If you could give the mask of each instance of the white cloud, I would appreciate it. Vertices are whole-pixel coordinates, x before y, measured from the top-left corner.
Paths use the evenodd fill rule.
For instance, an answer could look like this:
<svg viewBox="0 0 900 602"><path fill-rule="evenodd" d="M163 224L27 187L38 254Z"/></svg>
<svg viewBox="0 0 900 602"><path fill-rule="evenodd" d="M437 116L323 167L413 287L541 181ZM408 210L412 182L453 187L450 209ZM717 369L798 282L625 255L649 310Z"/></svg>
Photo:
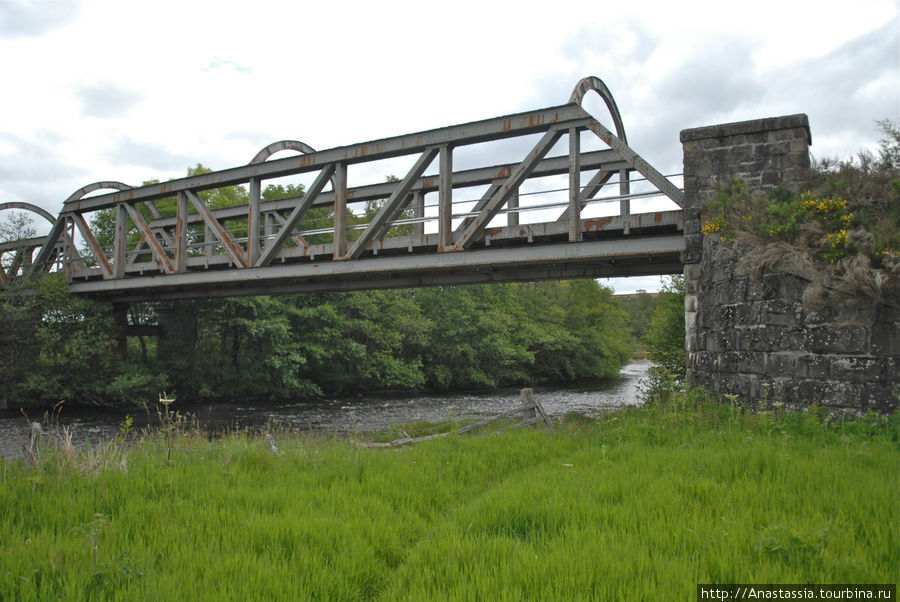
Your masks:
<svg viewBox="0 0 900 602"><path fill-rule="evenodd" d="M62 27L75 21L80 14L80 2L72 0L66 1L40 1L18 0L4 0L0 5L0 36L7 39L39 36L58 28Z"/></svg>

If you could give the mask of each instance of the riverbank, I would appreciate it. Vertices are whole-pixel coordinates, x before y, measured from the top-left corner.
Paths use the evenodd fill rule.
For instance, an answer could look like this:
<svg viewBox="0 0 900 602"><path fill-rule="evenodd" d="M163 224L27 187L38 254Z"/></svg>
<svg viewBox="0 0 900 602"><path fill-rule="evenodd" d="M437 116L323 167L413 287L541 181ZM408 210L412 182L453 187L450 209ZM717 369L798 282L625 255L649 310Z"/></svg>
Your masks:
<svg viewBox="0 0 900 602"><path fill-rule="evenodd" d="M273 424L288 429L345 434L384 430L401 423L475 420L505 411L519 404L519 387L476 391L418 394L406 393L394 395L378 394L338 398L306 399L278 402L264 400L200 403L178 400L170 407L192 422L200 432L218 435L224 432L243 430L259 431ZM75 407L64 404L44 420L42 412L28 411L27 418L18 410L0 411L0 456L21 458L22 444L30 435L30 421L43 421L47 433L44 438L52 438L56 429L64 427L72 431L75 442L82 443L87 439L93 444L114 439L120 433L120 426L130 415L134 432L159 426L157 408L134 406L129 408ZM535 388L541 402L550 415L559 416L574 412L591 415L615 408L639 404L640 388L650 366L646 361L625 365L617 379Z"/></svg>
<svg viewBox="0 0 900 602"><path fill-rule="evenodd" d="M324 435L276 433L277 454L261 439L235 435L216 440L190 436L158 437L130 448L112 444L104 451L61 450L41 456L38 468L0 459L0 554L0 594L5 599L418 599L694 599L696 583L895 583L900 565L898 427L895 420L872 418L835 423L811 414L743 413L738 409L683 398L671 405L629 409L592 419L573 415L557 423L556 431L518 430L495 436L449 437L402 449L367 449Z"/></svg>

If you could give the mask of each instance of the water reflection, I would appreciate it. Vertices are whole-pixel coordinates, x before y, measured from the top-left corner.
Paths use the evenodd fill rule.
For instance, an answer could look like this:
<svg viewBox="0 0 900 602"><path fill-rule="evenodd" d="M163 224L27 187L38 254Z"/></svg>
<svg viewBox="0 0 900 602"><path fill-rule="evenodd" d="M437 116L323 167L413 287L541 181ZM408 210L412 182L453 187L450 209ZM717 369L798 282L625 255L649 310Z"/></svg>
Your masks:
<svg viewBox="0 0 900 602"><path fill-rule="evenodd" d="M472 419L494 415L519 405L519 388L476 393L454 393L430 395L386 396L362 396L354 398L282 403L262 402L255 403L173 404L172 409L188 415L202 431L215 433L244 428L260 428L271 422L297 429L335 432L340 434L382 430L401 423L424 422L439 422L453 418ZM550 416L559 416L572 412L589 415L639 403L639 386L649 367L648 363L632 363L623 368L618 379L563 388L537 387L534 392ZM64 406L58 417L58 424L71 430L74 443L96 443L114 438L128 415L133 416L135 430L160 424L154 408L148 412L143 409L120 410L104 408L83 408L67 410ZM28 433L28 420L41 420L42 416L32 415L27 419L17 410L0 411L0 455L19 458Z"/></svg>

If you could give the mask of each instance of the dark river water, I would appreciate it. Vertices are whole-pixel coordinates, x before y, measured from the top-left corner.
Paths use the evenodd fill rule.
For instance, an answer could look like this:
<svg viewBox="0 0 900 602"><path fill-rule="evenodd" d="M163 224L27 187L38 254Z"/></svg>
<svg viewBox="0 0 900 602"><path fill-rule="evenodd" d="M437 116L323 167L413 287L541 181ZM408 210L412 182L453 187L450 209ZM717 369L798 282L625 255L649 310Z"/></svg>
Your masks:
<svg viewBox="0 0 900 602"><path fill-rule="evenodd" d="M519 388L470 393L384 395L279 403L266 401L192 404L174 402L170 408L189 417L191 425L202 431L216 434L237 429L263 430L271 424L294 429L324 431L342 434L383 430L399 424L424 421L439 422L453 418L474 419L491 416L516 407L520 402ZM54 419L48 421L36 411L30 412L27 419L19 409L0 410L0 456L20 458L29 433L29 422L45 422L42 438L54 438L57 428L66 427L72 434L72 442L78 444L94 444L115 438L127 416L132 416L135 431L160 424L155 408L146 409L137 407L126 410L105 408L67 408L63 406ZM550 416L560 416L573 412L590 415L640 403L639 388L649 368L649 363L633 363L624 367L617 379L568 387L535 387L535 395Z"/></svg>

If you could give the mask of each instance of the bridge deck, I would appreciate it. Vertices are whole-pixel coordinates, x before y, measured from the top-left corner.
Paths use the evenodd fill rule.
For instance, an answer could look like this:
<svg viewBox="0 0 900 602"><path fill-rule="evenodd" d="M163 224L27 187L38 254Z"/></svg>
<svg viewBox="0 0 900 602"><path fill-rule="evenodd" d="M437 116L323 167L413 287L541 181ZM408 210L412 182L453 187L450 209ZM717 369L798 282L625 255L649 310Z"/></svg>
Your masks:
<svg viewBox="0 0 900 602"><path fill-rule="evenodd" d="M36 258L20 248L14 265L0 276L0 283L50 270L64 270L72 292L123 301L399 287L462 283L679 273L683 243L681 210L632 215L630 201L636 197L662 195L681 207L683 192L628 147L618 110L605 85L596 78L584 78L564 105L320 151L298 141L281 141L265 147L247 165L136 188L117 182L90 183L69 197ZM406 156L413 162L403 177L378 184L350 187L348 168ZM498 140L521 154L516 162L457 170L453 166L455 150L465 146L477 149L466 157L493 157ZM294 197L263 201L264 184L305 174L314 179ZM602 95L617 130L613 133L579 106L589 90ZM243 199L235 206L212 207L207 194L230 186ZM586 207L598 201L619 204L617 216L587 218ZM607 150L582 151L582 134L603 144ZM632 174L639 174L648 192L631 193ZM542 178L556 178L554 190L533 191ZM527 224L520 214L541 209L538 219L552 220ZM558 200L519 203L527 193ZM270 160L271 155L288 149L302 155ZM304 222L312 217L327 224L304 230ZM607 185L617 186L616 197L601 193ZM436 174L424 175L433 163L438 167ZM103 188L115 191L88 196ZM426 195L437 201L426 207Z"/></svg>
<svg viewBox="0 0 900 602"><path fill-rule="evenodd" d="M274 264L258 268L232 269L225 254L189 258L187 270L180 274L162 274L153 262L130 265L128 278L103 280L100 268L88 268L70 282L70 291L79 294L98 295L113 301L134 301L369 289L637 275L658 275L680 273L683 242L681 210L582 221L584 239L577 244L568 243L568 226L554 222L492 228L486 231L483 244L465 251L437 253L438 234L396 236L383 239L376 249L354 260L334 261L331 244L313 245L306 249L294 247Z"/></svg>

